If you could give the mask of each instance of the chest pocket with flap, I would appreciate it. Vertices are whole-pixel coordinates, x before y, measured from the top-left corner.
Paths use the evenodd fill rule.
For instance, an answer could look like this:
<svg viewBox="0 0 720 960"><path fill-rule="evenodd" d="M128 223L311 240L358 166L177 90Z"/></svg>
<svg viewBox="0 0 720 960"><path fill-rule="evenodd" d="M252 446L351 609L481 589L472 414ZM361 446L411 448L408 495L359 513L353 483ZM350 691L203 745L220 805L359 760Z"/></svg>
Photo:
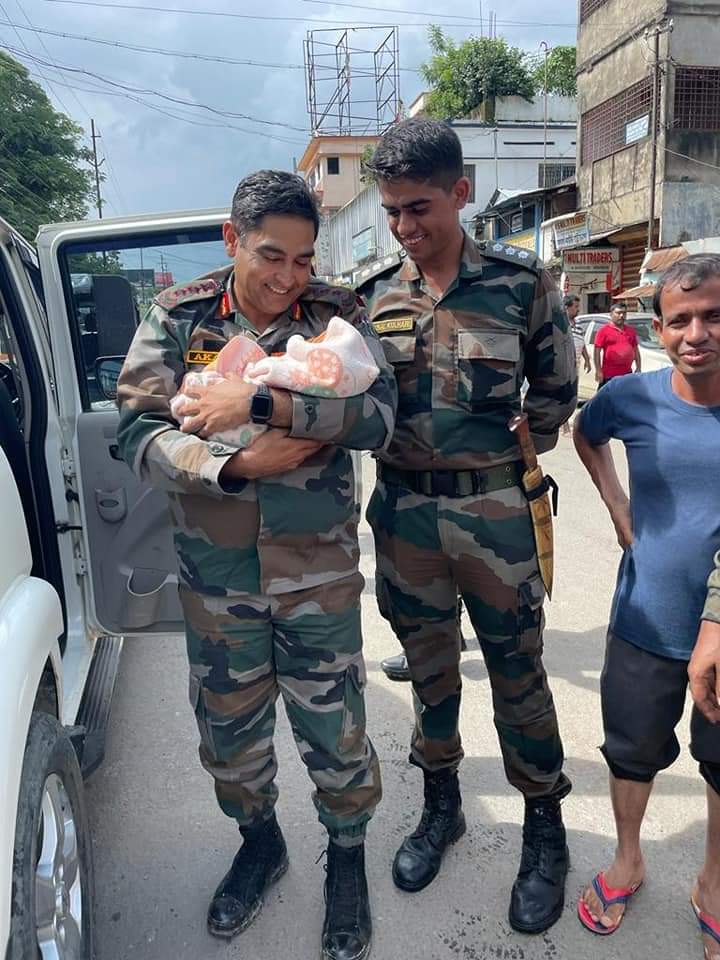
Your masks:
<svg viewBox="0 0 720 960"><path fill-rule="evenodd" d="M479 412L484 406L511 402L519 393L520 349L519 331L489 330L459 330L457 337L457 401L460 406L473 412Z"/></svg>
<svg viewBox="0 0 720 960"><path fill-rule="evenodd" d="M418 367L416 361L418 347L415 328L411 332L399 334L387 334L380 337L387 361L392 365L400 397L416 396L418 387Z"/></svg>

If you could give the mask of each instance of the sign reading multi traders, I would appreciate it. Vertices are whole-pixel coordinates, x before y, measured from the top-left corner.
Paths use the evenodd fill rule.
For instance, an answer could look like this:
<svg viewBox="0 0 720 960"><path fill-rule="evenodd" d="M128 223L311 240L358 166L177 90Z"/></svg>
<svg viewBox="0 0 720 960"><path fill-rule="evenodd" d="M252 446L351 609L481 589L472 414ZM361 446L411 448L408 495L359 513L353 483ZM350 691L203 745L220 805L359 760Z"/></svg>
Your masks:
<svg viewBox="0 0 720 960"><path fill-rule="evenodd" d="M563 276L561 282L563 291L577 293L598 293L603 292L612 293L620 288L621 280L620 248L607 246L563 251Z"/></svg>

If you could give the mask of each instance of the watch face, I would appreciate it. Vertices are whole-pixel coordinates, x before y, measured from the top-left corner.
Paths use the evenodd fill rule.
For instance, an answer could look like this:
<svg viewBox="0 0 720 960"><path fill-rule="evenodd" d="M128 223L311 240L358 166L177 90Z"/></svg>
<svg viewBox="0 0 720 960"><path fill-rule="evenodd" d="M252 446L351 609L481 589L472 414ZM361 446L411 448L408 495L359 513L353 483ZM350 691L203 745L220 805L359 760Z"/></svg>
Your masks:
<svg viewBox="0 0 720 960"><path fill-rule="evenodd" d="M254 421L259 422L266 422L270 418L272 411L272 398L270 394L257 393L252 397L251 408L251 416Z"/></svg>

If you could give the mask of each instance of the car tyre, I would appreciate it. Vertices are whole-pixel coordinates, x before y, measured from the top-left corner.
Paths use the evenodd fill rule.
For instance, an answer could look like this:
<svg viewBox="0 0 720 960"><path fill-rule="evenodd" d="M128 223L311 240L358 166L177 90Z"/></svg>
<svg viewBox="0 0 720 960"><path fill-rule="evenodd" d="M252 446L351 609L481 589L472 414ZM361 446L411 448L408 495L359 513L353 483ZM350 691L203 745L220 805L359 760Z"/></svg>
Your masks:
<svg viewBox="0 0 720 960"><path fill-rule="evenodd" d="M85 807L83 782L77 756L67 732L55 718L47 714L35 713L32 718L25 749L18 804L13 862L11 931L7 960L94 960L92 903L93 873L89 825Z"/></svg>

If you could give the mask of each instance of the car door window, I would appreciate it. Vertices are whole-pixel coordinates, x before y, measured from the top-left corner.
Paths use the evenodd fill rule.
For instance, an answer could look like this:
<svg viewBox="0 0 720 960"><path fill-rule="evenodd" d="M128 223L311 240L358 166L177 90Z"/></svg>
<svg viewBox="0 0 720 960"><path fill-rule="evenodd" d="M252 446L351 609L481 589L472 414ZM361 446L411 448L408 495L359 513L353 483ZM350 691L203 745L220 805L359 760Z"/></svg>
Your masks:
<svg viewBox="0 0 720 960"><path fill-rule="evenodd" d="M22 432L24 428L26 402L18 349L14 339L8 316L3 307L2 301L0 299L0 380L8 394L18 426Z"/></svg>
<svg viewBox="0 0 720 960"><path fill-rule="evenodd" d="M110 241L72 242L61 247L60 264L64 280L66 300L73 330L73 336L80 390L84 409L106 409L108 405L96 381L95 364L98 357L125 355L139 323L160 291L174 285L187 282L227 265L220 225L167 233L124 237L121 246Z"/></svg>

